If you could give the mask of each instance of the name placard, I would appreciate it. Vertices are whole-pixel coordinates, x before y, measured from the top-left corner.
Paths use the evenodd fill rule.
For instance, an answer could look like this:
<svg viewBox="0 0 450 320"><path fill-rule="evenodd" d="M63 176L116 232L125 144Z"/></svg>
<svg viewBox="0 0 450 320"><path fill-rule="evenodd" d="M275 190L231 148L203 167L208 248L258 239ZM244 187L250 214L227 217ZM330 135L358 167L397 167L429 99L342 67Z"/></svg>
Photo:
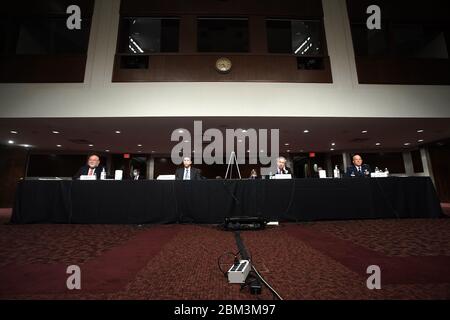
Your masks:
<svg viewBox="0 0 450 320"><path fill-rule="evenodd" d="M271 178L274 179L292 179L292 175L290 174L276 174Z"/></svg>
<svg viewBox="0 0 450 320"><path fill-rule="evenodd" d="M80 180L90 181L94 180L98 180L97 179L96 175L81 175L80 178Z"/></svg>

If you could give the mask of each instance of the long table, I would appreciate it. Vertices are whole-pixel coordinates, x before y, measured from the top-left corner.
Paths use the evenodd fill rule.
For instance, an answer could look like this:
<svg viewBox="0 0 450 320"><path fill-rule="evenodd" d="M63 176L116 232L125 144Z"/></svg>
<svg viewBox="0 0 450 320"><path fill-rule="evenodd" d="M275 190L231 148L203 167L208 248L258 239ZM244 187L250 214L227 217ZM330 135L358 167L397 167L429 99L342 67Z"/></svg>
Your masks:
<svg viewBox="0 0 450 320"><path fill-rule="evenodd" d="M11 222L20 224L29 223L127 224L166 223L207 223L214 224L223 222L225 217L234 216L262 216L271 220L286 221L302 221L381 218L437 218L443 213L431 179L427 177L391 177L389 178L343 179L244 180L157 181L57 181L25 180L19 182Z"/></svg>

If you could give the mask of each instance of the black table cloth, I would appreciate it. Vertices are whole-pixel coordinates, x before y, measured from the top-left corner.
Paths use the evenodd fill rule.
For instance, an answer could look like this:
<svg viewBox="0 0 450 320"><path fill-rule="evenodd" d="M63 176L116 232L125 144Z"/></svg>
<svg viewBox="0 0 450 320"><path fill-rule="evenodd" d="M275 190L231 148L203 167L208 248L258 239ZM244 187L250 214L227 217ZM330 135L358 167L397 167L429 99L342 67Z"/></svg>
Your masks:
<svg viewBox="0 0 450 320"><path fill-rule="evenodd" d="M11 223L93 223L116 224L172 223L222 223L227 216L262 216L271 220L286 221L302 221L379 218L436 218L443 214L431 179L427 177L389 178L343 179L244 180L157 181L58 181L26 180L19 182Z"/></svg>

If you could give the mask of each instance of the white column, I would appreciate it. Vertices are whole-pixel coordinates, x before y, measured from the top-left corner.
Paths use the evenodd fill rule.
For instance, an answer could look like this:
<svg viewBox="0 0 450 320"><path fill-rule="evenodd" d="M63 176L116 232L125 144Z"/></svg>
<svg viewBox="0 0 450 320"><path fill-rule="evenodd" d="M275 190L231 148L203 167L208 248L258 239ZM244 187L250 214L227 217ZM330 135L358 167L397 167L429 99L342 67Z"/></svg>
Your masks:
<svg viewBox="0 0 450 320"><path fill-rule="evenodd" d="M149 159L147 159L147 178L151 180L153 180L155 178L154 175L154 157L152 156L151 155Z"/></svg>
<svg viewBox="0 0 450 320"><path fill-rule="evenodd" d="M326 168L323 168L326 170L327 174L327 176L333 176L333 169L332 165L331 156L330 154L327 154L325 162L326 162ZM342 169L341 167L340 169Z"/></svg>
<svg viewBox="0 0 450 320"><path fill-rule="evenodd" d="M433 183L435 182L434 179L434 177L432 169L431 161L428 150L427 148L420 148L420 151L424 175L428 176L432 179Z"/></svg>
<svg viewBox="0 0 450 320"><path fill-rule="evenodd" d="M402 153L404 164L405 170L405 174L408 176L413 176L415 175L411 152L410 151L406 151Z"/></svg>
<svg viewBox="0 0 450 320"><path fill-rule="evenodd" d="M343 152L342 154L343 160L344 171L348 169L347 168L351 165L351 160L349 154L347 152Z"/></svg>
<svg viewBox="0 0 450 320"><path fill-rule="evenodd" d="M358 85L356 66L354 55L353 44L350 25L347 11L346 0L322 0L322 4L324 13L324 25L326 37L328 53L331 60L331 67L333 78L333 85L343 88L350 88Z"/></svg>
<svg viewBox="0 0 450 320"><path fill-rule="evenodd" d="M91 88L98 88L106 87L111 84L113 70L114 60L116 48L120 15L120 0L96 0L94 6L89 43L86 66L85 81Z"/></svg>

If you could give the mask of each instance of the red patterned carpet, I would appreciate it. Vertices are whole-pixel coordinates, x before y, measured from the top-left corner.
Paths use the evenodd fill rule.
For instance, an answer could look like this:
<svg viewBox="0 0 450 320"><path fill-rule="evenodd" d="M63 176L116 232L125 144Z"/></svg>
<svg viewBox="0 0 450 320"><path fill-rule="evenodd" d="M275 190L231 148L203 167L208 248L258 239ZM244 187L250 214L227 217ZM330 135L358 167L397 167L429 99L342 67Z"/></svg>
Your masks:
<svg viewBox="0 0 450 320"><path fill-rule="evenodd" d="M0 216L0 299L257 299L238 285L230 285L218 269L217 258L226 251L237 251L233 233L219 230L212 226L184 225L140 226L116 225L7 225L7 216ZM241 236L256 266L262 274L285 299L450 299L450 218L431 220L384 220L350 221L285 224L262 231L242 232ZM69 291L66 287L66 267L73 264L81 266L82 290ZM372 263L381 267L381 290L369 290L366 286L366 267ZM265 287L259 299L272 299L270 292ZM232 257L223 259L224 269L232 263Z"/></svg>

